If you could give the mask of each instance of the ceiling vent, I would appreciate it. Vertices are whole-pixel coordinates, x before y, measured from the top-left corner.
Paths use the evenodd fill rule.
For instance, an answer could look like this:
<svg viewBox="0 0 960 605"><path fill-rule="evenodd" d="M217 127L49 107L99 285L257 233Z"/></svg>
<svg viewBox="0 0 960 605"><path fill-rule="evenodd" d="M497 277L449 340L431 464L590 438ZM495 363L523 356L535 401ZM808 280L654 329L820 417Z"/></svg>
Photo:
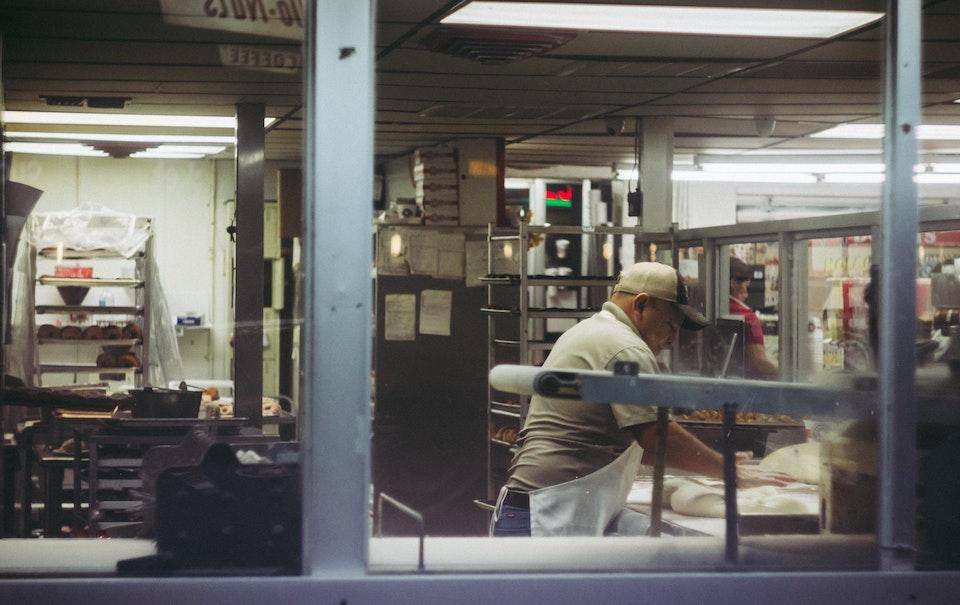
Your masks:
<svg viewBox="0 0 960 605"><path fill-rule="evenodd" d="M45 102L49 106L82 107L85 103L88 108L109 109L123 109L126 103L132 99L131 97L95 97L52 95L39 95Z"/></svg>
<svg viewBox="0 0 960 605"><path fill-rule="evenodd" d="M508 63L545 53L557 48L576 37L576 32L545 30L536 31L499 28L483 28L455 26L438 26L420 41L420 46L426 49L476 61L486 65L496 65Z"/></svg>

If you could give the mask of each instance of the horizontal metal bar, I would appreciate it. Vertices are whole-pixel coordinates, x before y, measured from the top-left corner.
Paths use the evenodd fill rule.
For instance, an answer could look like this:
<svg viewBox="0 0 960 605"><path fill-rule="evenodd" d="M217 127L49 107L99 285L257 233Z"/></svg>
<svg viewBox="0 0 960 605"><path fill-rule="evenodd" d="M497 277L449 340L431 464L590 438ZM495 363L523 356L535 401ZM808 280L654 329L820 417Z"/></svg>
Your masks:
<svg viewBox="0 0 960 605"><path fill-rule="evenodd" d="M660 375L619 376L609 372L568 369L545 369L529 366L499 365L490 372L490 384L498 390L529 395L536 394L557 398L579 399L591 403L617 402L623 404L721 409L724 403L738 403L738 410L774 414L800 414L810 417L837 418L860 418L874 415L877 393L873 390L843 389L829 389L805 384Z"/></svg>
<svg viewBox="0 0 960 605"><path fill-rule="evenodd" d="M817 236L814 232L840 232L860 229L864 230L880 224L880 214L876 211L817 217L771 221L681 230L676 231L675 235L678 245L683 246L709 238L720 240L739 240L743 241L767 238L777 239L780 233L804 233L811 237ZM920 216L921 230L942 230L951 228L946 222L960 221L960 207L948 205L936 205L920 207Z"/></svg>

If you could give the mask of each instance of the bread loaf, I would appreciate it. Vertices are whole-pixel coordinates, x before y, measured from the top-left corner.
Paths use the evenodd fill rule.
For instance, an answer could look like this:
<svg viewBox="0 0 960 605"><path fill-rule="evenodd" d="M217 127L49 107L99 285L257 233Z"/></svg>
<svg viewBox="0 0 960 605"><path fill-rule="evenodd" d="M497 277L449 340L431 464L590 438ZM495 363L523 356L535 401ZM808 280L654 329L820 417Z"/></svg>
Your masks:
<svg viewBox="0 0 960 605"><path fill-rule="evenodd" d="M108 368L117 366L117 360L115 356L109 353L104 352L99 355L96 359L96 363L97 367L101 367Z"/></svg>
<svg viewBox="0 0 960 605"><path fill-rule="evenodd" d="M60 334L60 338L66 340L78 340L82 338L82 332L80 328L76 326L66 326L61 329Z"/></svg>
<svg viewBox="0 0 960 605"><path fill-rule="evenodd" d="M103 330L99 326L93 325L94 326L89 326L83 330L82 334L82 338L86 340L99 340L103 339Z"/></svg>
<svg viewBox="0 0 960 605"><path fill-rule="evenodd" d="M103 338L110 340L118 340L123 338L123 332L119 326L110 325L103 328Z"/></svg>
<svg viewBox="0 0 960 605"><path fill-rule="evenodd" d="M116 360L117 367L132 368L138 368L142 365L136 354L129 352L119 355Z"/></svg>
<svg viewBox="0 0 960 605"><path fill-rule="evenodd" d="M122 330L124 338L138 340L143 338L143 332L139 325L131 322L125 325Z"/></svg>
<svg viewBox="0 0 960 605"><path fill-rule="evenodd" d="M38 338L45 339L59 339L61 335L61 329L51 324L45 324L40 326L39 326L37 334Z"/></svg>

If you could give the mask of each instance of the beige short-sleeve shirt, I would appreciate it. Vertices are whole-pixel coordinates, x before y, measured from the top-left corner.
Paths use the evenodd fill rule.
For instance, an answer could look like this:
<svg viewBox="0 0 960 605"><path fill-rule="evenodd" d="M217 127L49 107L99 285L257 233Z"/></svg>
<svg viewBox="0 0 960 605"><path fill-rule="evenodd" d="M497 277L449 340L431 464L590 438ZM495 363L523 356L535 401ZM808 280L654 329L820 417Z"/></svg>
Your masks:
<svg viewBox="0 0 960 605"><path fill-rule="evenodd" d="M633 442L634 438L628 427L654 422L656 418L656 407L612 404L589 404L574 400L554 399L534 396L531 400L527 417L518 441L519 449L513 461L507 486L518 490L529 491L565 482L591 473L611 462ZM631 321L617 305L607 301L600 312L572 327L559 338L542 367L600 370L611 370L616 361L632 361L638 363L642 373L659 373L654 353L642 339Z"/></svg>

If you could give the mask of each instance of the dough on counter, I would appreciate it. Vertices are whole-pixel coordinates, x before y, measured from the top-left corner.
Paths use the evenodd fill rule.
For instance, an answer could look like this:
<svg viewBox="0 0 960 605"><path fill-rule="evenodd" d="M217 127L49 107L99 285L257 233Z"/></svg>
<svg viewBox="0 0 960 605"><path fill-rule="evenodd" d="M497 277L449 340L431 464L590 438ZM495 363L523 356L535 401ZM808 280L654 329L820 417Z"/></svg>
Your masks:
<svg viewBox="0 0 960 605"><path fill-rule="evenodd" d="M758 467L763 470L768 471L785 473L792 476L799 482L813 484L820 484L820 444L816 442L810 442L785 447L777 450L768 455L759 463Z"/></svg>
<svg viewBox="0 0 960 605"><path fill-rule="evenodd" d="M681 514L698 517L721 518L725 517L725 503L723 489L709 486L687 479L678 478L664 481L664 505ZM747 514L818 514L816 500L799 494L785 493L772 485L737 490L738 513Z"/></svg>
<svg viewBox="0 0 960 605"><path fill-rule="evenodd" d="M709 487L696 483L685 481L674 490L670 497L670 508L679 513L691 516L718 518L723 518L725 512L723 490Z"/></svg>

